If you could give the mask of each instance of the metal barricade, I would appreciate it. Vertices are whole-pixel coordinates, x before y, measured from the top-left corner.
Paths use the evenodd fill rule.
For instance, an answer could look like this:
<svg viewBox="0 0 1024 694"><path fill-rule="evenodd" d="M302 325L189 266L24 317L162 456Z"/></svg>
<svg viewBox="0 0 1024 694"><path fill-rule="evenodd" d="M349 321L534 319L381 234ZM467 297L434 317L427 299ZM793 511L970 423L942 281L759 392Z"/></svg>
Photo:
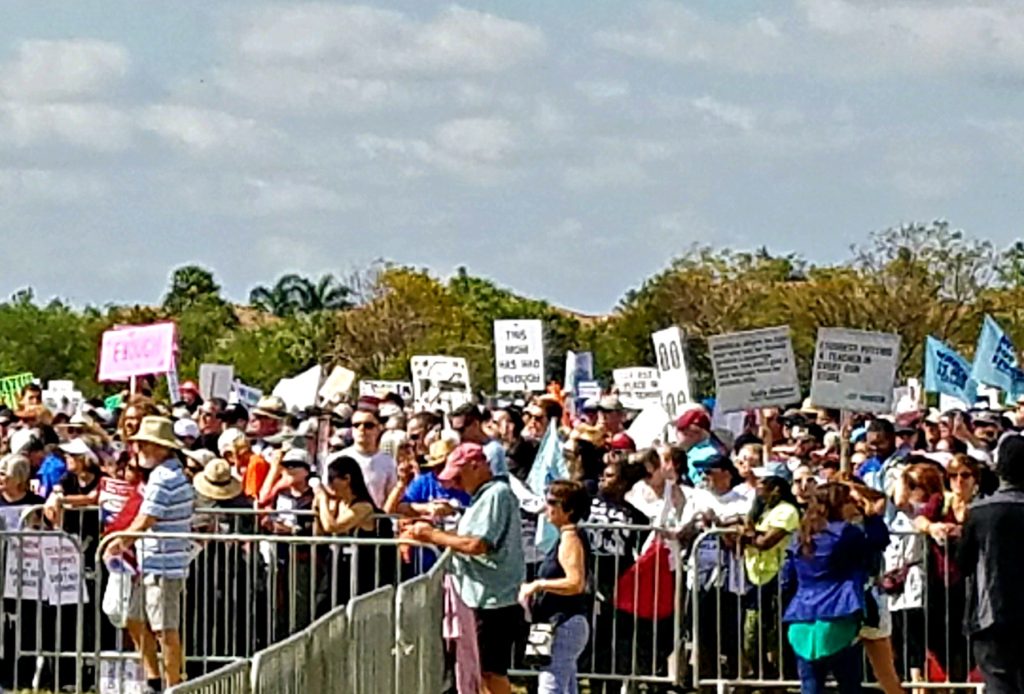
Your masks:
<svg viewBox="0 0 1024 694"><path fill-rule="evenodd" d="M584 523L579 526L587 533L592 551L592 565L588 567L595 595L588 646L579 660L578 680L589 681L591 692L617 692L624 686L634 688L641 683L667 685L680 684L685 674L685 656L679 636L684 622L685 599L682 564L674 543L650 525ZM519 677L532 677L538 674L537 670L519 667L510 673ZM655 555L645 558L643 572L634 567L645 552ZM661 560L661 553L667 553L667 559Z"/></svg>
<svg viewBox="0 0 1024 694"><path fill-rule="evenodd" d="M164 694L251 694L251 668L249 660L239 660L200 677L166 689ZM315 691L327 691L325 690L311 690Z"/></svg>
<svg viewBox="0 0 1024 694"><path fill-rule="evenodd" d="M731 538L736 530L714 529L702 533L693 544L687 567L690 610L687 638L693 689L729 691L734 687L787 688L799 687L795 655L789 645L783 620L784 601L778 576L759 586L751 584ZM906 570L903 588L894 595L885 595L875 586L870 589L879 607L876 630L863 629L860 642L873 649L872 640L883 644L887 632L896 667L896 675L906 690L982 690L984 686L968 677L972 662L969 643L962 635L963 596L957 597L955 584L945 583L951 572L948 561L941 567L927 537L916 533L892 533L890 545L886 552L886 571ZM864 660L865 686L879 687L866 654ZM958 669L936 669L946 663L959 663Z"/></svg>
<svg viewBox="0 0 1024 694"><path fill-rule="evenodd" d="M257 653L253 659L251 675L251 694L308 694L308 674L309 632L304 630Z"/></svg>
<svg viewBox="0 0 1024 694"><path fill-rule="evenodd" d="M60 689L70 686L81 692L87 657L84 643L87 615L84 607L89 601L84 579L85 571L84 555L78 539L60 531L37 529L0 530L0 573L3 577L3 618L0 624L0 650L4 654L0 666L0 688Z"/></svg>
<svg viewBox="0 0 1024 694"><path fill-rule="evenodd" d="M309 692L336 692L347 691L350 686L349 674L352 670L348 614L347 605L336 608L318 620L308 629L309 635L308 647Z"/></svg>
<svg viewBox="0 0 1024 694"><path fill-rule="evenodd" d="M444 615L444 578L452 555L448 551L426 574L402 583L398 586L395 605L396 649L396 692L442 692L444 685L444 666L445 654L442 633L442 622Z"/></svg>
<svg viewBox="0 0 1024 694"><path fill-rule="evenodd" d="M393 692L395 680L395 588L387 586L355 598L348 605L350 660L353 668L351 678L353 692Z"/></svg>

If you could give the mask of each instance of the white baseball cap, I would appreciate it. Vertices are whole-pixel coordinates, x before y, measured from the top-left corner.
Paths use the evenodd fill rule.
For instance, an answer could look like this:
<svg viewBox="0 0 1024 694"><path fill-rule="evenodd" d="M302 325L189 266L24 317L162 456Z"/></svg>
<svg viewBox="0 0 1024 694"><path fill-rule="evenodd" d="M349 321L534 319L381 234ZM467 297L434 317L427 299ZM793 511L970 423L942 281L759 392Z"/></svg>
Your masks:
<svg viewBox="0 0 1024 694"><path fill-rule="evenodd" d="M198 424L193 419L178 419L173 426L174 435L179 439L190 438L197 439L200 435Z"/></svg>
<svg viewBox="0 0 1024 694"><path fill-rule="evenodd" d="M60 450L66 454L71 456L84 457L90 460L95 464L99 464L99 457L93 449L81 438L77 438L60 445Z"/></svg>

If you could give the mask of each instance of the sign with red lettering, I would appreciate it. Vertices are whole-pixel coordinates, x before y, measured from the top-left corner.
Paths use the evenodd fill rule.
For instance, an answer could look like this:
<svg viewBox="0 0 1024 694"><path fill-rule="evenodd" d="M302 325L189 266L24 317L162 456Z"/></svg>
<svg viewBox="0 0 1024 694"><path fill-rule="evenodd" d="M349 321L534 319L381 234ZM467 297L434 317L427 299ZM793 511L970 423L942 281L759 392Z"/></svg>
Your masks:
<svg viewBox="0 0 1024 694"><path fill-rule="evenodd" d="M134 326L109 330L102 335L98 381L125 381L134 376L153 374L163 374L172 370L175 345L175 325L172 321L144 326Z"/></svg>

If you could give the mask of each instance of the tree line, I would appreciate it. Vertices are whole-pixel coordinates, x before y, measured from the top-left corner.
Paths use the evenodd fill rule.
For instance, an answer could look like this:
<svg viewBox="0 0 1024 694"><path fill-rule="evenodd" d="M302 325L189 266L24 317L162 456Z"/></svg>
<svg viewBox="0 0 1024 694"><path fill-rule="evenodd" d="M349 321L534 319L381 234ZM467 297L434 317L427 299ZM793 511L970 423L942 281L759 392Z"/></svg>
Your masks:
<svg viewBox="0 0 1024 694"><path fill-rule="evenodd" d="M714 389L705 338L721 333L789 324L801 378L808 382L818 326L837 326L901 334L900 376L908 377L922 374L924 338L930 334L949 343L970 359L984 313L992 314L1019 345L1024 342L1024 242L1002 250L937 221L908 224L871 233L842 262L816 265L797 255L777 255L764 248L746 251L691 247L623 296L611 314L596 317L577 314L541 300L520 296L462 268L446 281L420 268L380 263L347 277L284 275L271 285L254 287L244 307L227 302L213 272L196 264L175 269L160 305L112 305L77 308L59 299L41 304L27 287L0 304L0 376L29 371L44 380L70 378L90 396L113 389L94 382L100 333L113 326L171 319L179 325L179 378L195 378L201 362L229 363L244 382L263 389L313 364L347 366L362 378L407 379L409 358L416 354L445 354L467 358L475 389L489 392L494 388L493 320L538 318L544 321L547 377L562 380L566 350L593 351L597 376L607 384L613 368L655 364L650 332L678 324L687 336L686 355L695 393L710 395Z"/></svg>

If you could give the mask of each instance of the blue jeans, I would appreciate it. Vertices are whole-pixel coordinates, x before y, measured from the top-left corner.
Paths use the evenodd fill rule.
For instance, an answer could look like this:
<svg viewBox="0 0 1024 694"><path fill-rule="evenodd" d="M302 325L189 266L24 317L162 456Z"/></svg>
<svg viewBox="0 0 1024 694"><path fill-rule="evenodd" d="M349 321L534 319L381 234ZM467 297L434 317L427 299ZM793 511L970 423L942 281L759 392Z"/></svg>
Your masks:
<svg viewBox="0 0 1024 694"><path fill-rule="evenodd" d="M838 691L844 694L858 694L862 693L863 667L863 647L859 642L830 656L812 662L797 656L797 664L801 686L801 694L825 694L826 690L825 684L829 673L833 674L838 685Z"/></svg>
<svg viewBox="0 0 1024 694"><path fill-rule="evenodd" d="M538 694L578 694L577 670L578 661L588 642L590 630L589 622L585 616L577 615L558 626L554 632L551 662L541 670L538 682Z"/></svg>

